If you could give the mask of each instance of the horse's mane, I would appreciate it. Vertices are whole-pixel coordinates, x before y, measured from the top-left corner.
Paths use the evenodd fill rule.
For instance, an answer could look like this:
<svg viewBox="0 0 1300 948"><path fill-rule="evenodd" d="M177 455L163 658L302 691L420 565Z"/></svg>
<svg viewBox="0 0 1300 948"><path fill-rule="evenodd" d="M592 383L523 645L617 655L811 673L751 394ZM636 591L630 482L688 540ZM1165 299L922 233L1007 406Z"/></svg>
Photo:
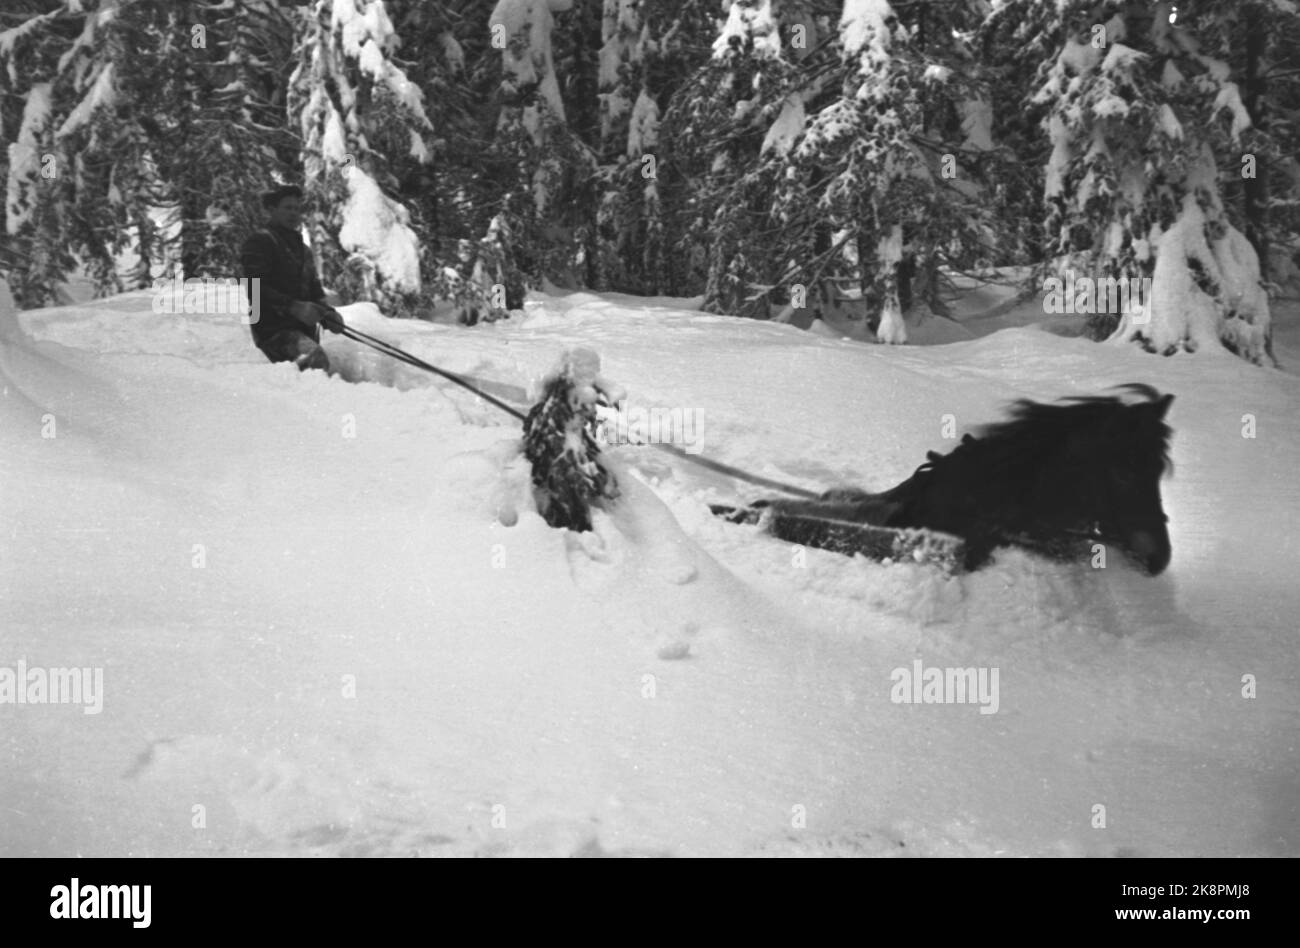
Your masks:
<svg viewBox="0 0 1300 948"><path fill-rule="evenodd" d="M1037 466L1043 456L1057 447L1062 439L1079 430L1101 425L1143 402L1126 401L1123 395L1113 396L1074 396L1052 403L1042 403L1020 398L1009 407L1007 420L985 426L975 435L967 434L954 450L945 455L929 452L926 461L916 469L914 477L921 477L943 466L977 463L985 472L1009 472ZM1129 428L1122 432L1134 443L1158 452L1162 475L1173 470L1168 448L1172 429L1153 415L1143 429ZM1161 394L1149 385L1134 383L1117 387L1140 396L1148 404L1161 399Z"/></svg>

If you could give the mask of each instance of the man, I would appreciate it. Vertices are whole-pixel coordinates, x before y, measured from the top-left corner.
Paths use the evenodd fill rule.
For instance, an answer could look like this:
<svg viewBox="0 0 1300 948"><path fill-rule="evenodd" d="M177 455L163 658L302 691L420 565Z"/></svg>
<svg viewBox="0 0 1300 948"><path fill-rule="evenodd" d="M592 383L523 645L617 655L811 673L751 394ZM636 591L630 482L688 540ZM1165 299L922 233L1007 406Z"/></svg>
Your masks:
<svg viewBox="0 0 1300 948"><path fill-rule="evenodd" d="M269 214L268 227L249 236L241 248L241 265L249 294L258 293L257 319L250 326L254 343L272 362L293 361L302 370L313 368L329 371L329 359L320 344L320 324L337 333L344 327L341 315L323 301L325 295L318 278L311 252L301 239L302 191L296 185L280 185L262 195L262 204Z"/></svg>

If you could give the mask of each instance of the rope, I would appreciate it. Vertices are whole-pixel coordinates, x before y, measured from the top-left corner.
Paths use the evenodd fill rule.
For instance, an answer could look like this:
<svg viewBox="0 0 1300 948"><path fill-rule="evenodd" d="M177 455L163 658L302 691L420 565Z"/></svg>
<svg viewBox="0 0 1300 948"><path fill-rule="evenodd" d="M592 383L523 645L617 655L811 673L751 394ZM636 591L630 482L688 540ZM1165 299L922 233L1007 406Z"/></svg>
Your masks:
<svg viewBox="0 0 1300 948"><path fill-rule="evenodd" d="M467 379L432 365L382 340L372 337L346 326L335 328L333 324L326 324L329 328L406 363L438 375L463 387L521 421L526 421L525 415L506 403L487 393Z"/></svg>
<svg viewBox="0 0 1300 948"><path fill-rule="evenodd" d="M820 496L817 492L753 474L727 464L689 453L673 444L655 443L651 445L680 459L752 484L784 492L792 495L809 499L814 499ZM642 446L647 442L639 442Z"/></svg>
<svg viewBox="0 0 1300 948"><path fill-rule="evenodd" d="M443 377L469 390L522 422L526 422L526 416L515 408L485 392L470 380L432 365L386 342L343 325L326 322L326 327L401 361ZM685 461L745 482L809 499L819 496L816 492L775 480L752 474L730 465L689 453L675 445L644 442L632 442L638 446L650 445Z"/></svg>

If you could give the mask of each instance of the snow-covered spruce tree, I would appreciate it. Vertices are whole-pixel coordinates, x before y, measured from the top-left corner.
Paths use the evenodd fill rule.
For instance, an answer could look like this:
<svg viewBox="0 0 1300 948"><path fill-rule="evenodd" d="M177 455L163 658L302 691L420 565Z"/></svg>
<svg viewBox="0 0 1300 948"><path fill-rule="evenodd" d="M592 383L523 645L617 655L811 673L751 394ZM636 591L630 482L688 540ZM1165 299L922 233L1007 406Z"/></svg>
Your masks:
<svg viewBox="0 0 1300 948"><path fill-rule="evenodd" d="M139 31L128 38L128 49L151 46L152 55L124 63L117 71L118 92L126 102L158 101L160 108L139 113L140 143L148 173L122 184L131 190L149 192L152 209L137 228L143 233L157 220L156 230L178 244L179 269L186 277L238 275L238 248L249 231L262 223L262 211L256 199L272 174L291 175L298 157L294 139L287 129L283 89L289 73L294 26L273 0L231 0L224 4L135 2L126 5L116 20L132 23ZM137 269L145 279L153 262L142 252ZM158 261L168 271L170 261Z"/></svg>
<svg viewBox="0 0 1300 948"><path fill-rule="evenodd" d="M710 255L705 307L732 312L764 312L767 292L780 302L838 279L854 280L878 317L877 339L903 342L902 301L914 273L930 275L922 295L932 297L939 263L986 259L998 242L994 222L980 204L979 164L991 146L986 98L977 85L965 38L985 11L981 3L900 5L901 20L884 0L848 0L834 22L797 3L778 7L767 0L737 0L714 47L714 59L670 111L673 157L711 154L707 193L720 195L711 208L701 199L699 219ZM721 84L724 93L707 100L703 89Z"/></svg>
<svg viewBox="0 0 1300 948"><path fill-rule="evenodd" d="M29 94L8 190L13 195L7 226L26 255L44 268L37 280L21 280L27 306L49 297L57 280L78 261L95 276L100 293L150 285L154 276L176 272L231 274L242 221L268 169L291 159L281 108L278 114L254 86L274 88L285 71L288 25L267 0L235 0L215 8L200 4L140 0L79 3L69 1L8 31L0 41L0 54L18 89L20 73ZM135 258L128 272L118 272L124 256ZM42 159L39 176L30 163L34 153Z"/></svg>
<svg viewBox="0 0 1300 948"><path fill-rule="evenodd" d="M435 277L438 298L453 302L457 321L467 325L474 325L481 321L493 321L522 306L524 279L515 262L517 246L504 215L500 213L489 221L484 236L478 240L461 239L455 242L454 260L444 260L441 271Z"/></svg>
<svg viewBox="0 0 1300 948"><path fill-rule="evenodd" d="M599 26L588 9L573 11L573 0L497 0L486 25L501 59L500 107L492 153L502 158L510 156L513 172L502 183L501 214L510 231L512 253L521 270L535 281L547 275L568 273L577 262L574 230L592 217L589 181L596 169L596 158L590 147L570 128L564 90L556 69L557 54L572 67L586 57L587 39L577 45L568 37L556 37L556 15L566 16L582 36ZM590 104L584 104L584 112L592 112Z"/></svg>
<svg viewBox="0 0 1300 948"><path fill-rule="evenodd" d="M618 497L617 479L601 464L599 443L595 432L597 405L615 405L624 399L625 393L600 375L599 355L588 349L580 348L566 351L557 367L544 378L542 396L530 411L524 423L524 453L531 466L534 498L538 511L550 526L569 528L580 532L592 529L591 508Z"/></svg>
<svg viewBox="0 0 1300 948"><path fill-rule="evenodd" d="M790 162L795 174L785 173L775 204L779 216L807 213L799 184L818 182L815 207L832 231L830 248L817 254L859 280L863 296L880 313L876 339L896 344L906 340L901 297L912 297L912 288L901 283L920 276L922 302L935 302L939 265L990 264L1000 240L1000 231L986 206L981 167L992 148L988 95L978 82L968 40L986 9L981 2L938 5L900 4L897 14L884 0L847 0L838 24L839 64L829 75L839 82L839 95L814 113L802 138L791 142Z"/></svg>
<svg viewBox="0 0 1300 948"><path fill-rule="evenodd" d="M129 246L131 224L147 214L147 199L126 182L149 171L146 137L139 124L126 115L120 90L133 76L158 73L158 56L128 54L145 24L155 23L160 12L154 4L123 12L115 2L88 6L69 0L56 4L41 4L44 9L0 34L0 63L7 74L9 89L26 99L21 126L4 135L9 140L6 199L6 240L17 265L9 276L22 307L54 301L56 284L80 263L90 272L100 292L116 292L123 288L114 257ZM157 94L136 103L141 115L155 114L162 104Z"/></svg>
<svg viewBox="0 0 1300 948"><path fill-rule="evenodd" d="M642 85L639 66L644 56L643 24L640 0L603 0L601 33L602 43L599 53L599 110L601 157L622 152L634 102Z"/></svg>
<svg viewBox="0 0 1300 948"><path fill-rule="evenodd" d="M558 14L552 36L552 60L565 113L563 136L555 145L562 173L556 189L551 190L551 211L533 221L541 226L524 227L519 236L519 259L537 276L543 275L565 286L595 285L584 271L590 271L595 260L590 259L599 208L605 187L600 175L601 120L600 71L603 16L602 5L595 2L575 3L569 11Z"/></svg>
<svg viewBox="0 0 1300 948"><path fill-rule="evenodd" d="M1200 53L1227 62L1251 126L1240 134L1239 142L1229 141L1226 152L1216 152L1224 172L1220 180L1223 201L1230 220L1244 233L1259 256L1260 270L1266 282L1300 285L1300 270L1289 256L1297 250L1300 231L1300 168L1294 157L1300 149L1300 125L1295 121L1300 104L1300 6L1293 0L1252 0L1220 9L1199 5L1188 13L1193 24L1212 13L1223 21L1220 29L1197 35L1204 41Z"/></svg>
<svg viewBox="0 0 1300 948"><path fill-rule="evenodd" d="M599 68L600 108L600 169L594 183L601 196L594 231L584 232L588 285L637 293L682 293L701 277L690 273L690 261L675 252L666 252L669 242L661 189L661 176L674 174L665 167L668 151L661 144L662 104L669 102L690 76L707 60L700 51L713 36L716 4L702 0L605 0ZM690 200L689 188L680 187L684 199Z"/></svg>
<svg viewBox="0 0 1300 948"><path fill-rule="evenodd" d="M643 109L639 119L633 117L634 102L638 106L645 91L641 69L645 34L639 0L604 0L598 70L599 94L599 149L600 167L593 182L601 195L593 236L586 244L595 251L587 262L588 286L611 288L627 292L654 291L637 278L636 254L628 245L635 242L645 249L644 234L638 234L638 211L643 202L657 206L655 184L650 180L653 170L643 177L628 165L641 164L643 137L639 136L632 149L628 131L649 119L657 126L658 108L650 98L651 110ZM627 193L634 189L642 193L638 197ZM628 180L641 177L641 186Z"/></svg>
<svg viewBox="0 0 1300 948"><path fill-rule="evenodd" d="M1078 299L1075 308L1118 317L1111 341L1138 341L1149 350L1164 353L1222 345L1256 364L1271 359L1270 315L1256 252L1230 219L1222 201L1217 156L1241 155L1241 136L1251 123L1226 61L1202 51L1226 29L1228 4L1206 3L1189 16L1175 14L1174 4L1075 3L1061 9L1062 47L1045 72L1036 99L1051 104L1046 126L1052 146L1045 182L1053 256L1064 281L1071 269L1088 278L1117 280L1121 288L1149 286L1149 293L1118 307L1115 300ZM1081 297L1097 284L1084 283Z"/></svg>
<svg viewBox="0 0 1300 948"><path fill-rule="evenodd" d="M166 153L166 177L179 183L183 266L186 276L231 276L239 274L238 250L248 233L263 224L264 212L256 199L273 177L292 178L301 163L295 135L290 134L285 95L292 64L295 20L272 0L231 0L221 4L180 4L184 71L177 81L175 138L184 145Z"/></svg>
<svg viewBox="0 0 1300 948"><path fill-rule="evenodd" d="M767 315L766 293L779 281L784 270L783 245L790 241L770 223L771 196L782 170L778 153L763 154L764 137L797 79L798 69L783 53L778 14L769 0L735 0L712 45L710 58L699 65L671 100L658 126L658 193L667 229L665 240L675 248L679 271L686 264L704 279L705 310L746 315ZM673 292L698 291L693 282L674 287Z"/></svg>
<svg viewBox="0 0 1300 948"><path fill-rule="evenodd" d="M54 301L54 289L61 279L75 267L75 260L60 232L61 226L56 195L57 182L50 180L58 171L58 157L54 151L52 116L52 84L47 81L29 85L21 112L5 124L17 129L5 152L6 197L4 207L4 232L0 240L0 271L6 275L21 308L36 308Z"/></svg>
<svg viewBox="0 0 1300 948"><path fill-rule="evenodd" d="M1281 285L1293 296L1300 287L1300 18L1288 17L1269 36L1271 41L1265 74L1253 80L1247 76L1244 100L1253 116L1259 108L1262 126L1272 146L1272 160L1265 164L1252 186L1258 189L1259 226L1266 233L1270 251L1266 276ZM1252 237L1252 215L1247 211L1247 235ZM1244 195L1249 206L1250 196Z"/></svg>
<svg viewBox="0 0 1300 948"><path fill-rule="evenodd" d="M977 28L972 44L979 67L978 73L988 94L992 138L998 159L988 168L988 188L984 196L1003 234L998 243L1004 254L998 265L1036 265L1028 286L1041 287L1043 278L1044 226L1043 171L1052 147L1042 132L1049 105L1032 98L1038 87L1038 65L1054 61L1060 45L1059 22L1055 5L1033 0L1007 0L989 13Z"/></svg>
<svg viewBox="0 0 1300 948"><path fill-rule="evenodd" d="M37 45L27 36L41 28L41 17L50 18L53 4L36 0L17 0L0 14L0 66L5 71L0 81L0 178L6 185L0 208L0 273L6 276L21 306L42 306L49 297L39 288L50 287L74 264L66 250L47 234L57 231L57 223L38 219L51 216L50 186L40 173L51 148L52 84L40 78L54 72L54 52L50 40ZM48 246L64 259L37 259L36 254Z"/></svg>
<svg viewBox="0 0 1300 948"><path fill-rule="evenodd" d="M432 131L421 92L395 58L401 45L383 0L325 0L309 11L296 57L298 64L289 82L289 109L300 116L303 140L306 190L311 207L308 226L327 281L346 298L372 300L391 315L423 315L432 307L432 295L422 282L422 262L430 268L435 264L410 224L410 212L394 197L411 168L429 162L428 137Z"/></svg>
<svg viewBox="0 0 1300 948"><path fill-rule="evenodd" d="M483 107L499 96L501 51L492 47L492 35L485 27L495 0L473 0L456 8L414 0L389 0L388 10L404 48L423 51L401 65L408 78L425 92L424 109L434 131L427 138L429 161L405 163L395 195L409 212L409 225L420 237L424 293L451 304L458 320L469 324L521 307L525 286L515 258L516 235L501 196L514 180L515 157L495 149L496 106Z"/></svg>

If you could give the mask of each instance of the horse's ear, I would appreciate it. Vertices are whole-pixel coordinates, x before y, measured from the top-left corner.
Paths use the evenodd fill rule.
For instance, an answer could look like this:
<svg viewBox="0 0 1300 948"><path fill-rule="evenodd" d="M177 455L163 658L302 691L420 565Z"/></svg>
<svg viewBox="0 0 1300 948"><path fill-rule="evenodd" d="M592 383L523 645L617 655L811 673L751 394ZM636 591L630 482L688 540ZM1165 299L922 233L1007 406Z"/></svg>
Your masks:
<svg viewBox="0 0 1300 948"><path fill-rule="evenodd" d="M1153 406L1156 419L1162 420L1167 412L1174 398L1174 394L1166 394L1156 401Z"/></svg>

